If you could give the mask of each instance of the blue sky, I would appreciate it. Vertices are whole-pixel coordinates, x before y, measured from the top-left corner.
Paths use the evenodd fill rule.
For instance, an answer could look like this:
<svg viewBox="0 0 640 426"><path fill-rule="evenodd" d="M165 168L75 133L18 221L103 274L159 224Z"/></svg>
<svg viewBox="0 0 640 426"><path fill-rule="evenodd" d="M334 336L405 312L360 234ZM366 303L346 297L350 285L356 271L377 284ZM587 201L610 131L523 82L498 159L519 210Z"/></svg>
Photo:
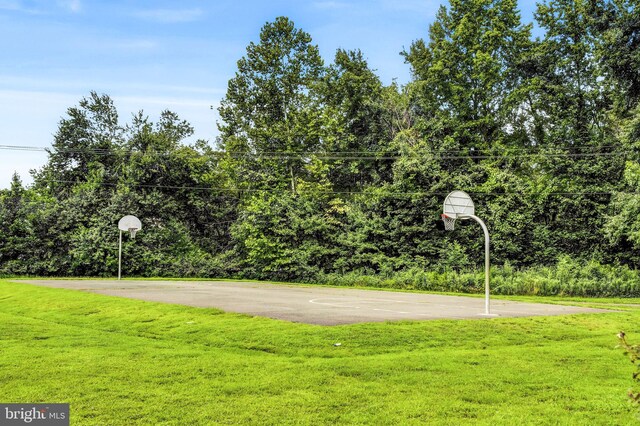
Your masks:
<svg viewBox="0 0 640 426"><path fill-rule="evenodd" d="M164 108L175 111L195 127L195 138L213 141L216 135L216 107L225 93L227 81L235 74L237 60L243 56L247 45L257 40L261 26L279 16L289 16L298 27L311 34L327 63L331 62L337 48L360 49L386 85L396 79L402 85L410 80L409 68L398 54L414 40L427 37L429 24L433 21L441 0L328 0L306 1L282 0L153 1L141 0L0 0L0 145L50 146L59 121L68 107L75 105L92 90L110 95L114 99L122 121L127 122L133 112L143 109L153 121ZM26 185L32 182L28 171L46 163L46 153L0 150L0 188L7 188L12 174L17 171ZM532 20L533 3L520 1L524 23Z"/></svg>

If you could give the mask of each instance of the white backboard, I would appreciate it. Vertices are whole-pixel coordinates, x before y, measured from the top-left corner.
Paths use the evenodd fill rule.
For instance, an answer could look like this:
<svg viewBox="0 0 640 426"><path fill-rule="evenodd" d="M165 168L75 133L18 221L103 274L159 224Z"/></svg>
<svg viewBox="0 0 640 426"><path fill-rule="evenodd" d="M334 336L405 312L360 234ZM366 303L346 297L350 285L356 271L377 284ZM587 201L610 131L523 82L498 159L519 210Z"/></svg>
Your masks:
<svg viewBox="0 0 640 426"><path fill-rule="evenodd" d="M136 217L131 215L127 215L119 220L118 224L118 228L122 231L129 231L133 230L137 231L142 228L141 221Z"/></svg>
<svg viewBox="0 0 640 426"><path fill-rule="evenodd" d="M475 206L469 195L463 191L453 191L445 199L443 207L443 213L452 218L457 218L461 216L475 215Z"/></svg>

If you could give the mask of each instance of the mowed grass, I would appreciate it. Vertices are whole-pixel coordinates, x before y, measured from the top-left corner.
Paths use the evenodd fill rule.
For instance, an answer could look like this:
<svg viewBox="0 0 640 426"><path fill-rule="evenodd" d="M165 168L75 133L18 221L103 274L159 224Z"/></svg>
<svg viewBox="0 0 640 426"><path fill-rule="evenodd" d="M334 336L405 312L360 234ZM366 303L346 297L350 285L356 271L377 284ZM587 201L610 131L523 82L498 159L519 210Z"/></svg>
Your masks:
<svg viewBox="0 0 640 426"><path fill-rule="evenodd" d="M630 305L623 311L614 313L532 318L378 323L330 327L306 325L204 309L139 301L66 290L40 287L0 280L0 402L70 402L72 425L172 424L176 425L237 424L451 424L538 424L638 424L638 418L627 400L633 367L616 346L616 332L625 329L631 341L640 342L640 309Z"/></svg>

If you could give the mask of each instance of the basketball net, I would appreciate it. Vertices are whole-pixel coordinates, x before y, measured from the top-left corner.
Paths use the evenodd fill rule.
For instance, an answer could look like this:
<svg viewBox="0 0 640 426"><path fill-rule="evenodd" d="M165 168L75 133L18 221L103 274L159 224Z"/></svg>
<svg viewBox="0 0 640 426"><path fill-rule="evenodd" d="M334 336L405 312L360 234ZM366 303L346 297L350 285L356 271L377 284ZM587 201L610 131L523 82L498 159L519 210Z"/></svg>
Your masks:
<svg viewBox="0 0 640 426"><path fill-rule="evenodd" d="M454 230L454 226L456 219L457 218L447 216L446 214L441 214L442 219L444 223L445 229L446 230L450 231Z"/></svg>
<svg viewBox="0 0 640 426"><path fill-rule="evenodd" d="M130 235L132 239L135 239L136 232L139 230L136 228L129 228Z"/></svg>

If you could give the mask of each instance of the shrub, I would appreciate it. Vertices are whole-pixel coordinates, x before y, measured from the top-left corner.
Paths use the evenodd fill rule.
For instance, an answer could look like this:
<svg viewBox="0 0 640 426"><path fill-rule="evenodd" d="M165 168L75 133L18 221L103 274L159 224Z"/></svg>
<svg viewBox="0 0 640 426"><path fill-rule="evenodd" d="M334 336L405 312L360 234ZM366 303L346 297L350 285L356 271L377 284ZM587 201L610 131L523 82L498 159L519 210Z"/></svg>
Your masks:
<svg viewBox="0 0 640 426"><path fill-rule="evenodd" d="M632 270L625 266L604 265L594 260L584 261L575 260L567 256L561 256L554 266L540 266L521 269L516 269L508 263L502 266L492 266L491 271L491 290L493 294L514 295L564 296L593 297L640 297L640 275L637 270ZM404 289L416 289L426 291L480 293L484 292L484 270L470 268L459 270L435 267L435 271L415 267L409 269L393 272L376 273L372 271L356 271L345 274L320 274L315 281L322 283L344 286L378 287Z"/></svg>

